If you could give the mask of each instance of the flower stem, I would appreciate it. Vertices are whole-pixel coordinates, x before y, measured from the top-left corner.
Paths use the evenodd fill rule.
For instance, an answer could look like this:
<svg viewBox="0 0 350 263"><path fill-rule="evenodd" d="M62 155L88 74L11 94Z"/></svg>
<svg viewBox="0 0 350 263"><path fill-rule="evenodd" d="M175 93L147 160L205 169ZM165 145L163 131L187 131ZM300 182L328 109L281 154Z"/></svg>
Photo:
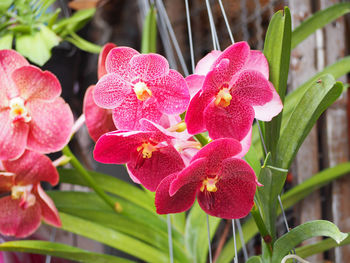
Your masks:
<svg viewBox="0 0 350 263"><path fill-rule="evenodd" d="M193 137L195 137L197 141L201 143L202 146L204 146L208 144L209 142L209 140L202 134L197 134Z"/></svg>
<svg viewBox="0 0 350 263"><path fill-rule="evenodd" d="M67 144L62 150L63 154L68 157L70 158L70 162L73 167L77 170L83 179L87 182L88 186L92 188L96 193L98 195L115 211L117 211L116 209L116 205L117 203L112 200L109 195L108 195L97 185L95 181L88 172L79 161L71 151Z"/></svg>

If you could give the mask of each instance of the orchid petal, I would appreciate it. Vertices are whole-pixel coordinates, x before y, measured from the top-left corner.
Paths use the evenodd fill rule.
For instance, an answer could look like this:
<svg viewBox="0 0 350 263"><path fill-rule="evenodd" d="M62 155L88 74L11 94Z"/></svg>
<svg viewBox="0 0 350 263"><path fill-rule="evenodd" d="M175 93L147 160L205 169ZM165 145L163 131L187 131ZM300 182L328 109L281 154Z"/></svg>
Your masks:
<svg viewBox="0 0 350 263"><path fill-rule="evenodd" d="M251 50L248 58L244 66L244 69L250 70L254 70L258 71L263 74L263 76L267 79L269 79L269 66L266 58L262 52L258 50Z"/></svg>
<svg viewBox="0 0 350 263"><path fill-rule="evenodd" d="M61 227L62 224L60 219L58 213L57 209L54 204L50 197L46 194L40 185L41 184L37 184L35 188L36 197L37 197L36 201L40 204L41 210L41 214L44 221L48 224L52 225L56 227Z"/></svg>
<svg viewBox="0 0 350 263"><path fill-rule="evenodd" d="M14 179L15 175L14 174L10 175L7 172L6 174L0 171L0 194L4 193L9 192L11 191L11 187L12 187L14 183Z"/></svg>
<svg viewBox="0 0 350 263"><path fill-rule="evenodd" d="M132 57L139 54L137 51L131 48L127 47L118 47L111 49L107 56L105 64L107 72L108 73L115 73L121 77L122 78L128 80L130 80L129 75L129 63Z"/></svg>
<svg viewBox="0 0 350 263"><path fill-rule="evenodd" d="M194 73L200 75L207 75L208 73L212 68L212 66L217 59L222 53L221 51L213 50L205 56L200 60L198 62L196 66L195 71Z"/></svg>
<svg viewBox="0 0 350 263"><path fill-rule="evenodd" d="M141 55L136 55L132 57L129 64L130 68L130 77L133 79L139 79L143 82L153 80L164 77L169 73L169 65L167 60L163 56L156 54L139 54Z"/></svg>
<svg viewBox="0 0 350 263"><path fill-rule="evenodd" d="M101 51L99 55L98 62L98 79L103 78L101 77L107 74L106 65L106 61L108 53L114 48L117 46L113 43L108 43L103 46Z"/></svg>
<svg viewBox="0 0 350 263"><path fill-rule="evenodd" d="M190 97L193 98L196 93L202 88L205 78L205 76L193 74L185 78L186 81L189 89Z"/></svg>

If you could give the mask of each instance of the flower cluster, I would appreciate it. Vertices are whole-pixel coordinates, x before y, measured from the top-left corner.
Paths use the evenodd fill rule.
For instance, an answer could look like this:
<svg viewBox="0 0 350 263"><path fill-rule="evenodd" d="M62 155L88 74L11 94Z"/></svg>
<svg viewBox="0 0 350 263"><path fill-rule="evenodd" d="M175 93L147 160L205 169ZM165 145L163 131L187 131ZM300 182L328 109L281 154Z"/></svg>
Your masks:
<svg viewBox="0 0 350 263"><path fill-rule="evenodd" d="M39 182L45 181L55 186L59 179L57 171L49 158L44 155L62 149L67 143L70 137L73 124L73 115L70 108L60 96L61 90L60 83L54 75L47 71L42 71L38 68L29 64L20 54L11 50L0 50L0 197L0 234L22 237L28 236L38 228L42 219L47 223L57 226L61 225L58 213L52 201L45 193Z"/></svg>
<svg viewBox="0 0 350 263"><path fill-rule="evenodd" d="M91 135L94 139L98 138L94 152L94 158L98 161L105 163L126 164L129 174L133 181L156 193L155 203L158 214L183 212L191 207L196 198L204 211L211 215L229 219L245 217L252 207L256 188L259 184L251 167L242 159L250 147L252 125L254 118L268 122L281 111L283 106L277 93L272 84L268 81L269 73L268 63L261 52L251 50L245 41L232 45L222 52L213 51L199 61L194 74L184 79L176 70L171 70L165 58L156 54L140 54L131 48L106 46L101 53L99 63L99 80L95 87L87 92L85 103L86 119L91 110L91 119L97 116L104 121L87 124ZM192 136L206 131L213 141L203 147ZM107 115L111 116L116 130L107 121ZM179 114L187 111L183 122Z"/></svg>

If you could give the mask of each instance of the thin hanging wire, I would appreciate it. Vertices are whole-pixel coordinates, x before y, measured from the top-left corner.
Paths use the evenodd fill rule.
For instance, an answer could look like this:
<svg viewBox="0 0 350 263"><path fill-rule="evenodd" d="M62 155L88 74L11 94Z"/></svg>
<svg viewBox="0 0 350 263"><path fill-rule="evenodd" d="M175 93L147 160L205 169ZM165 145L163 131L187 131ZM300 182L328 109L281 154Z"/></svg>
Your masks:
<svg viewBox="0 0 350 263"><path fill-rule="evenodd" d="M233 37L232 30L230 28L230 27L226 14L224 7L222 3L222 0L218 0L222 14L227 28L230 38L230 39L233 45L235 42Z"/></svg>
<svg viewBox="0 0 350 263"><path fill-rule="evenodd" d="M234 220L236 221L237 228L239 233L241 244L243 252L244 259L245 263L248 259L248 255L243 234L242 227L239 219Z"/></svg>
<svg viewBox="0 0 350 263"><path fill-rule="evenodd" d="M206 0L206 6L209 19L209 23L210 25L212 38L213 46L214 50L220 50L220 45L219 43L217 34L213 17L210 6L209 0Z"/></svg>
<svg viewBox="0 0 350 263"><path fill-rule="evenodd" d="M171 220L171 218L169 214L167 214L167 221L168 233L168 237L169 251L170 263L173 263L174 262L173 249L172 231Z"/></svg>
<svg viewBox="0 0 350 263"><path fill-rule="evenodd" d="M186 76L190 74L189 73L183 56L177 40L169 18L166 11L162 0L156 0L156 4L158 8L159 12L161 18L164 19L166 25L171 38L176 52L180 62L180 64L184 73Z"/></svg>
<svg viewBox="0 0 350 263"><path fill-rule="evenodd" d="M194 51L193 48L192 32L191 28L190 13L189 9L188 0L185 0L186 12L187 24L188 30L188 34L190 50L191 63L192 69L192 73L196 72L195 71Z"/></svg>
<svg viewBox="0 0 350 263"><path fill-rule="evenodd" d="M233 232L234 248L235 254L234 259L234 263L238 263L237 247L236 241L236 237L235 226L234 219L232 219L232 228Z"/></svg>
<svg viewBox="0 0 350 263"><path fill-rule="evenodd" d="M209 218L208 214L206 214L207 227L208 239L208 244L209 258L209 262L212 263L212 257L211 242L210 233Z"/></svg>

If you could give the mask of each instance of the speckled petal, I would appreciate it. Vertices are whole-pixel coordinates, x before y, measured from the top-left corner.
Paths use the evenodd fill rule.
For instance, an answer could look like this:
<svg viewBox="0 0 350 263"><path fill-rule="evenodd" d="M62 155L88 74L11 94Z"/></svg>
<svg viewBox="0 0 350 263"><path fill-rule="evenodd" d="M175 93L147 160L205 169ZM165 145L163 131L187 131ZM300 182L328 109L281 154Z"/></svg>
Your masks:
<svg viewBox="0 0 350 263"><path fill-rule="evenodd" d="M117 46L113 43L108 43L103 46L101 51L99 55L98 62L98 79L102 78L106 73L107 75L106 65L106 61L108 53L114 48Z"/></svg>
<svg viewBox="0 0 350 263"><path fill-rule="evenodd" d="M169 72L169 65L167 60L163 56L156 54L142 54L138 55L134 55L130 61L130 75L131 79L139 79L146 82L152 80L159 78L165 77Z"/></svg>
<svg viewBox="0 0 350 263"><path fill-rule="evenodd" d="M129 68L129 63L132 57L139 54L139 52L131 48L127 47L117 47L112 49L111 49L107 56L105 64L107 73L115 73L125 80L130 80L129 73L130 69Z"/></svg>

